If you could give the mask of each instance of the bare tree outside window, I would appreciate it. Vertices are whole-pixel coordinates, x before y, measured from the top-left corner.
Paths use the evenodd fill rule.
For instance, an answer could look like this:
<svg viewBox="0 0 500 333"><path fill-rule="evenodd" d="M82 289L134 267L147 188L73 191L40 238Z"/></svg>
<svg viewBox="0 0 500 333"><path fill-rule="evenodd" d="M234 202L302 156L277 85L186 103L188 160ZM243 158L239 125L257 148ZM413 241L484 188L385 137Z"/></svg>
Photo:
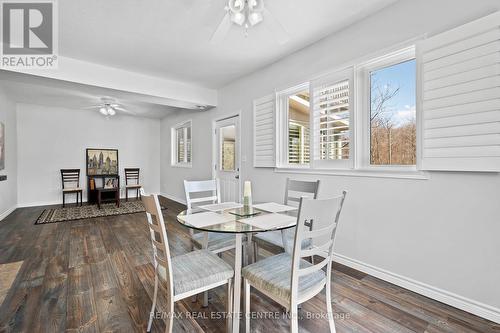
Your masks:
<svg viewBox="0 0 500 333"><path fill-rule="evenodd" d="M415 111L416 91L416 60L411 60L371 72L370 76L371 92L370 126L370 165L416 165L416 115Z"/></svg>

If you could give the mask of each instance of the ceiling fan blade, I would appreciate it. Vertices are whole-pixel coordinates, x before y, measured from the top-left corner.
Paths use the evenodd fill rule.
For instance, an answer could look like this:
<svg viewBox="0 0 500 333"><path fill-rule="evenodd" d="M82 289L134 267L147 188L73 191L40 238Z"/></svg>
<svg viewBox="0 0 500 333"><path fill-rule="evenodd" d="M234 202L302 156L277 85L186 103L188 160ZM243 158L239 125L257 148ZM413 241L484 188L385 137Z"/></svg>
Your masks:
<svg viewBox="0 0 500 333"><path fill-rule="evenodd" d="M113 106L113 109L116 109L114 110L122 112L133 115L137 115L138 114L134 112L126 109L120 106Z"/></svg>
<svg viewBox="0 0 500 333"><path fill-rule="evenodd" d="M290 36L289 34L283 26L274 16L267 8L264 8L264 19L262 23L263 23L269 31L273 34L275 38L278 42L281 45L286 43L290 40Z"/></svg>
<svg viewBox="0 0 500 333"><path fill-rule="evenodd" d="M231 21L229 12L227 12L223 18L221 22L213 34L210 40L211 44L218 44L222 42L226 36L231 26Z"/></svg>
<svg viewBox="0 0 500 333"><path fill-rule="evenodd" d="M81 109L97 109L103 106L101 105L95 105L93 106L84 107Z"/></svg>

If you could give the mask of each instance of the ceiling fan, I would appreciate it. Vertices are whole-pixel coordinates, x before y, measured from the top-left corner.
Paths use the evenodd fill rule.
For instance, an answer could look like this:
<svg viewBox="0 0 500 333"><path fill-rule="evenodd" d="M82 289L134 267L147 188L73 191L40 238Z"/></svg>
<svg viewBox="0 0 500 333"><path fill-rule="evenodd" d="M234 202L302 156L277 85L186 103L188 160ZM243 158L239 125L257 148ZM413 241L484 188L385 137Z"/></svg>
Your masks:
<svg viewBox="0 0 500 333"><path fill-rule="evenodd" d="M118 113L116 112L121 112L133 115L137 114L133 112L126 109L121 105L116 102L117 101L112 98L106 97L102 97L101 99L101 103L97 105L89 107L87 108L90 109L96 109L103 115L107 117L116 115Z"/></svg>
<svg viewBox="0 0 500 333"><path fill-rule="evenodd" d="M211 38L211 43L220 43L225 37L233 24L245 28L245 36L248 36L248 29L261 23L267 27L273 34L279 43L282 44L286 43L290 38L287 32L281 24L264 5L264 0L228 0L228 2L224 9L226 13L221 22L218 26Z"/></svg>

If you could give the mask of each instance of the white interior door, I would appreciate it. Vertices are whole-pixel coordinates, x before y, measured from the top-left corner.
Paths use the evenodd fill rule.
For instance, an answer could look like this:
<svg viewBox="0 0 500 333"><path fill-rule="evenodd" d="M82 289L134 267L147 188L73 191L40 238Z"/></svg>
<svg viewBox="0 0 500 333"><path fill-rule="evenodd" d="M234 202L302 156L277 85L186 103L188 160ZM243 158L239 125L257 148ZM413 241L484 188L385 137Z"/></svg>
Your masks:
<svg viewBox="0 0 500 333"><path fill-rule="evenodd" d="M239 202L241 197L240 192L240 139L239 116L236 116L215 122L215 138L214 143L215 161L214 166L215 172L214 176L220 179L221 191L221 198L222 202L228 202L230 201Z"/></svg>

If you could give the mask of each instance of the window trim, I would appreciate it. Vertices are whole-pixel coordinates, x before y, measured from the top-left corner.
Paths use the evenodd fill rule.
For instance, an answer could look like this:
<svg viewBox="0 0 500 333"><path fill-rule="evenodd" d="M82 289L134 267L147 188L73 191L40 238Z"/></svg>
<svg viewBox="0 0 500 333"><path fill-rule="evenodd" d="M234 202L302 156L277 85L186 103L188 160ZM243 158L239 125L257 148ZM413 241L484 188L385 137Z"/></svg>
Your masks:
<svg viewBox="0 0 500 333"><path fill-rule="evenodd" d="M171 166L174 167L188 168L192 168L193 152L193 139L192 120L188 120L177 124L171 127ZM177 159L178 148L177 135L177 130L184 129L184 135L186 135L189 127L191 130L191 155L190 153L191 158L189 162L185 161L186 162L178 162ZM184 155L187 160L187 151L187 144L184 144Z"/></svg>
<svg viewBox="0 0 500 333"><path fill-rule="evenodd" d="M356 134L357 149L355 159L355 169L377 172L394 172L398 173L403 172L417 172L419 163L419 155L418 153L420 144L419 137L420 125L418 89L416 89L416 138L417 142L416 155L416 165L374 165L370 164L371 134L370 120L371 106L371 91L370 72L412 60L416 60L416 46L412 45L385 54L365 62L357 66L355 72L357 82L356 87L357 94L355 96L357 108L355 108ZM416 88L419 85L418 64L417 62L416 77Z"/></svg>
<svg viewBox="0 0 500 333"><path fill-rule="evenodd" d="M288 151L288 131L289 133L288 123L289 109L288 100L290 96L302 91L306 90L310 92L310 82L304 82L302 83L276 93L277 113L276 129L277 137L277 165L279 168L298 169L307 169L311 168L311 128L310 117L309 120L310 130L309 141L309 149L310 159L308 164L294 164L288 163L289 158Z"/></svg>

